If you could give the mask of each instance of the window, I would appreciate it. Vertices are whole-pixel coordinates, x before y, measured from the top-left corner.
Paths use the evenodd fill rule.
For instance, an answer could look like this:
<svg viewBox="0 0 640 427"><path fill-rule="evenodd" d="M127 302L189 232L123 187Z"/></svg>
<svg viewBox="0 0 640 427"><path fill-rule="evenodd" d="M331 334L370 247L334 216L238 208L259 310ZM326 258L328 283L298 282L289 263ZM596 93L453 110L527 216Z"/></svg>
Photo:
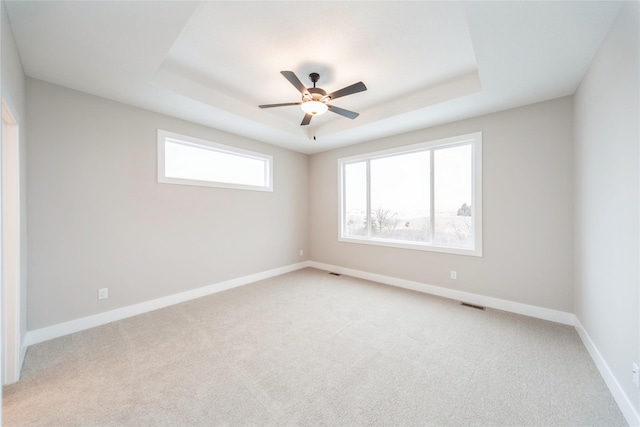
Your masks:
<svg viewBox="0 0 640 427"><path fill-rule="evenodd" d="M367 154L338 159L340 190L340 224L339 241L369 244L478 256L482 256L481 199L481 132Z"/></svg>
<svg viewBox="0 0 640 427"><path fill-rule="evenodd" d="M158 130L158 182L163 183L230 188L249 190L272 191L272 156L267 155L207 141L191 137Z"/></svg>

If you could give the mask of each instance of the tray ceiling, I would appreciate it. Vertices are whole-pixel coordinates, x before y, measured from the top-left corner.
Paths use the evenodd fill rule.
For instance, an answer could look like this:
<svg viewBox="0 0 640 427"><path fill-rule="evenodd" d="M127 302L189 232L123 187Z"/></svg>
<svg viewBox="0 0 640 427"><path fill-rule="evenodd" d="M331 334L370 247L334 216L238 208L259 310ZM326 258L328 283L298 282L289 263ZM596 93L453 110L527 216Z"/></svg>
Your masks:
<svg viewBox="0 0 640 427"><path fill-rule="evenodd" d="M6 1L6 5L26 75L88 93L173 116L304 153L313 153L574 93L622 4L616 2L189 2ZM261 110L256 105L299 101L300 95L279 71L292 70L309 87L308 73L317 72L321 77L317 85L330 92L362 80L369 90L333 101L334 105L361 113L354 121L329 113L314 118L310 126L300 127L303 112L296 106Z"/></svg>

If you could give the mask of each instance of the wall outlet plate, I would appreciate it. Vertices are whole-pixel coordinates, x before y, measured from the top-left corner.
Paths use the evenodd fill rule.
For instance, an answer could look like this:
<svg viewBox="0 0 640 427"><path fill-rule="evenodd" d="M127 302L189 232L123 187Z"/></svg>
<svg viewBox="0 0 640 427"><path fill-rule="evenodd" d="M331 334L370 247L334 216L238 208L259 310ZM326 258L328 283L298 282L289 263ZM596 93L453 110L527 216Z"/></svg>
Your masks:
<svg viewBox="0 0 640 427"><path fill-rule="evenodd" d="M451 279L456 280L457 278L457 272L452 270L450 273L450 275Z"/></svg>
<svg viewBox="0 0 640 427"><path fill-rule="evenodd" d="M108 288L102 288L98 290L98 299L100 300L109 298L108 297Z"/></svg>
<svg viewBox="0 0 640 427"><path fill-rule="evenodd" d="M632 370L633 377L633 381L637 387L640 387L640 369L637 363L633 363Z"/></svg>

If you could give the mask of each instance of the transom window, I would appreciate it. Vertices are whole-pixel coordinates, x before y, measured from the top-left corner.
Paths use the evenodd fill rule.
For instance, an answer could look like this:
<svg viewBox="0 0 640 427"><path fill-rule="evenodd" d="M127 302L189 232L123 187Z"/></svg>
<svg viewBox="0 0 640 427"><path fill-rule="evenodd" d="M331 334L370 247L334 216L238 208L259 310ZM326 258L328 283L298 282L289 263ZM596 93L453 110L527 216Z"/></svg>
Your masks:
<svg viewBox="0 0 640 427"><path fill-rule="evenodd" d="M340 227L339 240L345 242L371 244L478 256L482 256L481 197L481 151L482 139L481 132L350 157L338 159L340 175Z"/></svg>
<svg viewBox="0 0 640 427"><path fill-rule="evenodd" d="M272 191L272 156L165 131L158 129L158 182L163 183L230 188L249 190Z"/></svg>

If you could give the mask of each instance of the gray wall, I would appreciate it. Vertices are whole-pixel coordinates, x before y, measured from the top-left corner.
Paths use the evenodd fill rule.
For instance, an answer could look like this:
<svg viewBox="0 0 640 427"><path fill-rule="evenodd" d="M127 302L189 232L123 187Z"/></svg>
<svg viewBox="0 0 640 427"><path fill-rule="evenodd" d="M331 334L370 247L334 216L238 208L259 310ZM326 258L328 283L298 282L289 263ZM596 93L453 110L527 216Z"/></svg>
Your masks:
<svg viewBox="0 0 640 427"><path fill-rule="evenodd" d="M297 263L306 260L308 235L307 156L276 147L29 78L26 83L29 127L28 214L30 275L29 280L28 329L32 330L216 283ZM272 155L274 159L274 192L264 192L162 184L156 182L156 132L158 128ZM97 301L97 289L109 287L109 299ZM299 257L299 249L305 249L305 257Z"/></svg>
<svg viewBox="0 0 640 427"><path fill-rule="evenodd" d="M413 281L446 287L562 311L573 312L572 274L572 97L559 99L370 142L314 155L310 159L310 194L311 259L315 261ZM468 133L483 131L483 258L338 242L338 183L337 159L341 157ZM449 278L449 270L456 270L459 278L454 281Z"/></svg>
<svg viewBox="0 0 640 427"><path fill-rule="evenodd" d="M318 154L310 157L28 78L26 84L4 9L2 15L2 92L19 114L22 149L28 148L28 225L29 289L28 326L31 330L270 269L310 260L575 313L638 411L639 391L631 382L631 362L640 360L640 299L638 288L640 277L640 166L638 115L638 3L627 2L574 97L567 97ZM480 258L338 242L337 158L477 131L483 131L483 180L484 256ZM156 179L156 128L272 154L275 162L275 192L269 193L157 184ZM110 287L110 299L99 302L95 296L99 287ZM25 116L29 124L29 146L25 144ZM449 270L458 271L458 281L449 279Z"/></svg>
<svg viewBox="0 0 640 427"><path fill-rule="evenodd" d="M21 245L20 288L20 297L21 301L20 314L21 342L24 342L27 329L27 204L27 189L26 185L27 173L27 158L26 149L27 143L26 120L26 93L25 78L21 62L4 2L1 2L1 9L1 28L2 32L1 41L1 62L2 66L1 75L1 95L10 107L19 128L20 160L20 214L21 227L20 234Z"/></svg>
<svg viewBox="0 0 640 427"><path fill-rule="evenodd" d="M638 121L640 85L638 21L640 22L639 3L629 2L624 5L610 32L593 61L575 96L575 201L576 223L575 262L576 272L575 313L638 412L640 412L640 397L638 389L632 382L631 372L632 362L640 361L640 312L639 308L640 258L640 188L639 150L640 132Z"/></svg>

